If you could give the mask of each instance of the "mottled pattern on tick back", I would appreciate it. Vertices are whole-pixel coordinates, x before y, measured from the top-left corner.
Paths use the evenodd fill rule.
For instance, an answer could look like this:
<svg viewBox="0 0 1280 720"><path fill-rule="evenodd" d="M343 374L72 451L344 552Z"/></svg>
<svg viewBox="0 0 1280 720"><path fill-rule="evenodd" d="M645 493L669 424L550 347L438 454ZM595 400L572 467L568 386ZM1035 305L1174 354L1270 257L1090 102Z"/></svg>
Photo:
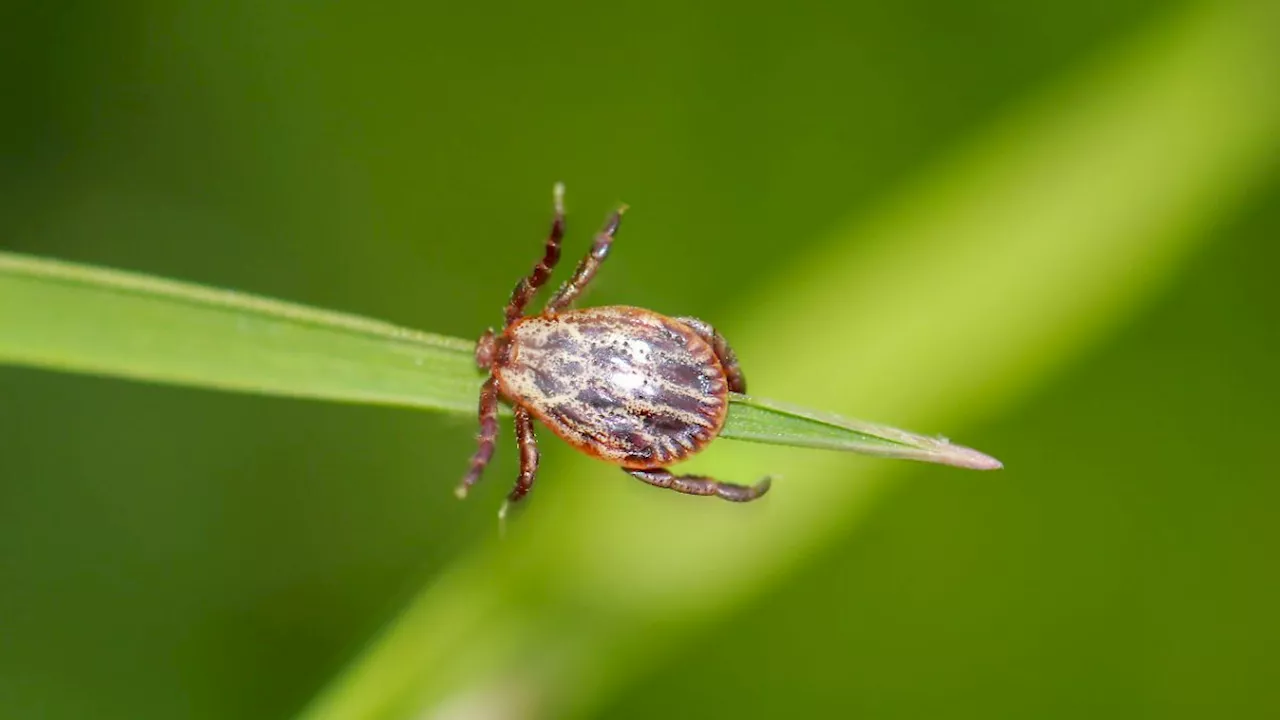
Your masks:
<svg viewBox="0 0 1280 720"><path fill-rule="evenodd" d="M727 413L727 384L725 373L711 346L684 324L651 312L628 307L602 307L568 311L549 317L530 317L519 320L506 331L511 342L509 359L494 370L502 392L520 406L526 407L556 434L586 452L629 467L661 467L695 452L718 434Z"/></svg>

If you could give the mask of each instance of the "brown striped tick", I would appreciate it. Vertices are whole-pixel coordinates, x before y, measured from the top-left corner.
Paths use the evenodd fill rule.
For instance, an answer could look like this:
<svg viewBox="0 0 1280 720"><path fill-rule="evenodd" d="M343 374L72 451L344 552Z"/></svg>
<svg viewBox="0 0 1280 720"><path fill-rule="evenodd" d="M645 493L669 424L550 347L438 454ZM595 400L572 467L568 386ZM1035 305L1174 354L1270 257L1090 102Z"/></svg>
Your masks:
<svg viewBox="0 0 1280 720"><path fill-rule="evenodd" d="M475 360L487 376L480 390L478 447L456 492L461 499L479 478L494 453L499 398L512 405L520 460L518 478L499 514L526 496L534 483L539 457L533 422L535 418L579 451L617 465L633 477L651 485L690 495L715 496L734 502L750 501L765 495L771 483L767 477L752 486L730 484L702 476L673 474L665 467L700 452L719 434L727 417L729 392L744 393L747 387L737 359L722 335L706 322L692 317L673 318L635 307L617 306L571 309L572 304L590 283L608 254L626 206L613 211L569 280L559 288L539 315L524 315L527 304L550 276L559 259L565 224L562 183L554 188L554 217L541 261L517 283L506 309L502 330L488 329L476 343Z"/></svg>

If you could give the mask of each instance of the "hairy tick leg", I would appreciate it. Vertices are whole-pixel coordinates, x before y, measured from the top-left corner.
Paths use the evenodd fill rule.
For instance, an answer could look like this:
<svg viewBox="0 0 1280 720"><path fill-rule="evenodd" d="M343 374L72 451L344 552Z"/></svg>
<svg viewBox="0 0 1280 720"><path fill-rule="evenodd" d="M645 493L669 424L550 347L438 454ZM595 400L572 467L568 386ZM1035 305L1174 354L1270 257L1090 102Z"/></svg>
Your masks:
<svg viewBox="0 0 1280 720"><path fill-rule="evenodd" d="M491 375L481 387L478 410L480 429L477 448L471 460L469 470L454 492L461 499L466 497L471 486L479 480L485 468L493 455L498 426L497 416L498 406L498 398L495 378Z"/></svg>
<svg viewBox="0 0 1280 720"><path fill-rule="evenodd" d="M729 390L738 393L746 393L746 381L735 353L724 336L710 324L696 317L682 316L674 319L686 325L711 345L725 372Z"/></svg>
<svg viewBox="0 0 1280 720"><path fill-rule="evenodd" d="M627 209L627 205L623 205L610 215L601 231L596 235L592 248L580 262L571 278L561 286L545 307L545 312L552 314L565 310L572 304L589 284L607 256L623 215Z"/></svg>
<svg viewBox="0 0 1280 720"><path fill-rule="evenodd" d="M560 248L565 229L565 218L563 201L564 187L562 183L557 183L554 187L553 194L554 216L551 229L546 243L543 257L534 267L530 274L519 281L512 293L510 301L505 310L506 325L509 325L521 316L528 303L536 292L549 278L560 257Z"/></svg>
<svg viewBox="0 0 1280 720"><path fill-rule="evenodd" d="M508 502L513 503L518 502L528 494L535 480L539 461L539 455L532 417L529 411L522 407L517 407L514 412L515 420L515 429L520 455L520 465L519 474L515 485L508 495Z"/></svg>
<svg viewBox="0 0 1280 720"><path fill-rule="evenodd" d="M754 500L762 496L768 491L771 484L771 478L766 477L753 486L746 486L721 482L705 476L684 475L678 476L665 469L636 469L624 468L625 472L642 481L655 486L690 495L715 496L734 502L746 502Z"/></svg>

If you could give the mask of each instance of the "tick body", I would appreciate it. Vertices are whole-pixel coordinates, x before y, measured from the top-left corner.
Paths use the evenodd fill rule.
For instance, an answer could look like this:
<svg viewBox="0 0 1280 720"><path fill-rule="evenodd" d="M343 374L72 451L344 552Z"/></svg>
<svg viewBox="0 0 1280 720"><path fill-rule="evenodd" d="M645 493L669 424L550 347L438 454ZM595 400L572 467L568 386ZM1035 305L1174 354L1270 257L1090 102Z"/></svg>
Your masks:
<svg viewBox="0 0 1280 720"><path fill-rule="evenodd" d="M564 232L563 185L555 186L555 216L542 258L513 291L502 330L485 332L476 345L476 363L489 374L480 391L478 448L457 493L461 498L479 478L492 455L497 431L497 404L500 398L512 404L521 459L519 476L507 502L522 500L532 487L538 464L535 418L580 451L619 466L634 477L652 485L695 495L712 495L739 502L757 499L769 489L768 477L753 486L734 485L699 476L675 476L664 468L697 453L719 434L727 415L729 392L746 392L745 380L732 350L713 326L695 318L671 318L644 309L622 306L568 309L589 283L608 253L626 207L614 212L596 237L592 249L539 315L522 315L536 290L546 282L560 255L560 242Z"/></svg>
<svg viewBox="0 0 1280 720"><path fill-rule="evenodd" d="M494 370L500 393L513 403L528 408L535 418L569 443L587 454L627 467L660 467L683 459L701 449L719 433L727 413L729 382L710 344L681 322L646 310L627 307L604 307L570 311L556 316L524 318L508 329L509 354Z"/></svg>

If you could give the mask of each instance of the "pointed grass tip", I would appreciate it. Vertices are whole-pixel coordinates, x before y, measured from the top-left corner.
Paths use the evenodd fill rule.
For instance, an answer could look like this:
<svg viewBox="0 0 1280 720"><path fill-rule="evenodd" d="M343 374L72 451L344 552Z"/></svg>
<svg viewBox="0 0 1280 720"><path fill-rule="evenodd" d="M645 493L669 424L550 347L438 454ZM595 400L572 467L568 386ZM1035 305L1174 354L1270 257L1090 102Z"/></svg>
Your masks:
<svg viewBox="0 0 1280 720"><path fill-rule="evenodd" d="M938 448L931 453L935 457L932 461L961 468L977 470L996 470L1003 469L1003 463L995 458L971 448L951 444L948 440L942 439Z"/></svg>

